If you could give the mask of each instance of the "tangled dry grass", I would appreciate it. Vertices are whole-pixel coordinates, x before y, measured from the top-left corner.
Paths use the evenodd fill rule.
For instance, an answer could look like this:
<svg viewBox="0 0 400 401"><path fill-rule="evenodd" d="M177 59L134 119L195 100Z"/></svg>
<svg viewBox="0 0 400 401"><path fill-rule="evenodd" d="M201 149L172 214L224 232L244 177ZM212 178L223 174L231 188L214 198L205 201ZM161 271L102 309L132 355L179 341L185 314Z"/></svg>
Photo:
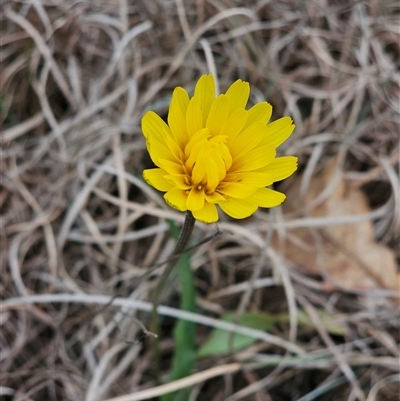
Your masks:
<svg viewBox="0 0 400 401"><path fill-rule="evenodd" d="M145 0L60 1L28 0L3 3L1 42L1 116L3 125L1 147L1 297L1 392L4 400L134 400L153 399L181 386L191 388L190 400L365 400L397 401L399 392L399 298L396 273L389 264L400 260L399 119L399 3L391 0L348 1L332 0L249 0ZM265 99L273 103L275 116L292 115L298 128L283 152L300 156L300 171L282 190L298 189L291 196L291 209L259 211L250 219L238 222L221 217L220 235L191 251L191 265L195 275L197 312L189 313L179 310L176 277L172 277L162 300L161 376L165 384L157 383L152 374L152 334L147 332L151 291L163 266L146 276L147 268L167 259L174 246L166 219L181 225L183 216L165 205L160 194L143 184L140 172L151 165L140 129L140 118L148 108L166 117L171 91L178 84L190 90L201 73L215 72L222 90L238 77L251 82L253 103ZM246 348L197 360L194 368L183 381L167 382L174 347L172 326L180 318L197 322L196 343L200 348L215 327L246 334L255 341ZM384 248L388 258L374 263L375 272L370 271L362 248L351 245L362 240L356 233L347 245L340 242L328 228L339 226L353 234L352 228L363 222L374 229L370 245ZM338 176L345 188L341 199L354 190L367 202L352 202L355 214L312 212L330 198L338 184ZM235 325L220 318L227 311L235 311L237 318L250 311L288 317L277 322L267 331ZM361 268L356 281L347 278L343 265L328 265L339 254ZM193 244L217 232L215 225L196 224ZM307 251L310 241L320 245L300 261L286 240ZM327 165L334 163L332 179L313 184ZM319 258L328 243L334 248L327 261ZM317 260L320 271L309 268Z"/></svg>

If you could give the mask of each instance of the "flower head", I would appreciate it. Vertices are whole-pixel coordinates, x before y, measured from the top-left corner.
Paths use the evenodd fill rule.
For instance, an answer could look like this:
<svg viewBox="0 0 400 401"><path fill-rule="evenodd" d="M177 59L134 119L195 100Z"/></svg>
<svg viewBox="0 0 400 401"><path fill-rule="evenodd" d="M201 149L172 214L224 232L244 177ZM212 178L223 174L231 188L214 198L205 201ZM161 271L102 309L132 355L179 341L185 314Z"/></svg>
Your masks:
<svg viewBox="0 0 400 401"><path fill-rule="evenodd" d="M210 74L201 76L195 87L194 96L190 98L187 92L181 87L175 88L170 105L167 124L155 113L149 110L142 119L142 128L150 156L157 168L144 170L143 176L147 183L159 190L165 192L164 198L169 205L181 211L189 210L197 220L208 223L218 221L217 205L227 214L233 218L240 219L250 216L260 207L271 208L279 205L285 200L285 195L266 187L292 175L297 167L297 157L292 156L276 157L276 148L286 140L295 129L290 117L284 117L268 124L272 111L271 105L266 102L261 102L246 110L250 90L249 83L239 79L231 85L224 95L215 96L214 77Z"/></svg>

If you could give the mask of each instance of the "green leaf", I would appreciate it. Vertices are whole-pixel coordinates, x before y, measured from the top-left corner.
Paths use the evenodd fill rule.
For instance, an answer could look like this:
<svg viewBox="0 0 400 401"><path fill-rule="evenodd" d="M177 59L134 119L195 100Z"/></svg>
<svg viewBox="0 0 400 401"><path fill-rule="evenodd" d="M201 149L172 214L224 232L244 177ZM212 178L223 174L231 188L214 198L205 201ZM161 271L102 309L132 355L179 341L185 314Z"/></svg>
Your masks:
<svg viewBox="0 0 400 401"><path fill-rule="evenodd" d="M240 350L254 343L259 340L242 334L236 334L220 329L214 329L209 338L198 351L197 356L199 358L218 355L225 355L232 351L233 352ZM238 325L265 331L271 328L276 323L276 318L269 314L255 312L257 313L244 313L238 323ZM235 318L235 312L224 314L221 320L228 322L233 322ZM233 334L232 346L229 350L231 340L230 339Z"/></svg>
<svg viewBox="0 0 400 401"><path fill-rule="evenodd" d="M323 309L315 309L324 326L328 333L333 335L344 336L346 333L346 329L338 316L330 313ZM314 324L311 319L307 313L304 309L298 309L298 325L304 327L315 328ZM290 318L288 313L282 313L276 316L277 320L283 323L288 323Z"/></svg>
<svg viewBox="0 0 400 401"><path fill-rule="evenodd" d="M346 335L346 330L338 317L322 309L317 309L317 313L323 324L328 333L335 335L342 336ZM298 319L299 325L302 325L314 327L314 323L311 320L308 314L304 310L299 310L299 314Z"/></svg>

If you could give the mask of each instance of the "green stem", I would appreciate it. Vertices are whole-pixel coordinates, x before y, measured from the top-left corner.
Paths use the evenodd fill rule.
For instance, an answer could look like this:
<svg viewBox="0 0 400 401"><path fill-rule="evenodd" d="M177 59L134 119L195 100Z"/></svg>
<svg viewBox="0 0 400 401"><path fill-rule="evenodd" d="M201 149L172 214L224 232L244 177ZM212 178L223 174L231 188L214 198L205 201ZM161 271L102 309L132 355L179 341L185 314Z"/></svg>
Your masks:
<svg viewBox="0 0 400 401"><path fill-rule="evenodd" d="M176 264L176 256L181 254L185 249L193 231L195 223L195 219L190 211L186 211L185 221L170 260L167 265L157 284L152 297L152 301L153 307L151 315L150 327L150 331L158 335L159 333L159 320L157 311L160 301L160 295L168 279ZM153 363L155 376L158 380L159 376L160 356L159 343L160 341L158 337L153 339Z"/></svg>

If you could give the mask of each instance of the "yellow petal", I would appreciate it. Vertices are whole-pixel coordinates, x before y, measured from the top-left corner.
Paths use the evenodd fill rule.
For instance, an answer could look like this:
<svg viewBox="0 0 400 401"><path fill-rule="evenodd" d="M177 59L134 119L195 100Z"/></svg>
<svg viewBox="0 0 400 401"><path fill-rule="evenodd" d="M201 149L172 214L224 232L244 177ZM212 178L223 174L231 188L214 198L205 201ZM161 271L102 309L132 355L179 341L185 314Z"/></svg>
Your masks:
<svg viewBox="0 0 400 401"><path fill-rule="evenodd" d="M236 219L242 219L250 216L256 211L258 207L256 204L245 199L235 199L231 198L224 202L218 203L219 207L227 214L232 217Z"/></svg>
<svg viewBox="0 0 400 401"><path fill-rule="evenodd" d="M175 188L171 188L165 195L164 193L164 198L167 204L172 207L180 211L186 211L187 209L186 205L188 196L187 195L185 191Z"/></svg>
<svg viewBox="0 0 400 401"><path fill-rule="evenodd" d="M150 155L150 156L156 166L163 167L160 162L160 157L164 158L170 162L177 163L178 161L175 156L170 150L170 149L155 138L148 138L146 141L146 146Z"/></svg>
<svg viewBox="0 0 400 401"><path fill-rule="evenodd" d="M282 144L292 133L295 127L290 117L283 117L267 125L268 132L266 137L263 141L266 145L267 143L273 145L275 148Z"/></svg>
<svg viewBox="0 0 400 401"><path fill-rule="evenodd" d="M205 162L204 157L201 156L202 150L201 150L199 154L198 160L195 163L192 172L192 180L195 185L200 184L206 176L207 172L206 166Z"/></svg>
<svg viewBox="0 0 400 401"><path fill-rule="evenodd" d="M263 145L265 146L260 146L244 155L239 158L235 158L232 165L231 171L233 172L250 171L262 168L272 162L276 154L275 149L270 145Z"/></svg>
<svg viewBox="0 0 400 401"><path fill-rule="evenodd" d="M265 187L270 185L276 181L274 174L268 171L264 172L259 171L255 172L251 171L249 172L243 172L231 174L235 177L231 179L242 184L259 188ZM227 174L226 178L227 182L230 178ZM269 167L270 163L269 165L266 167Z"/></svg>
<svg viewBox="0 0 400 401"><path fill-rule="evenodd" d="M207 172L207 188L208 188L213 191L218 185L220 181L220 170L221 170L218 166L216 162L212 157L208 161L206 168ZM219 160L221 161L223 168L223 174L225 171L225 165L222 159Z"/></svg>
<svg viewBox="0 0 400 401"><path fill-rule="evenodd" d="M241 183L226 183L228 184L218 187L218 192L219 192L226 196L234 198L241 199L247 198L254 193L257 189L257 187L248 186Z"/></svg>
<svg viewBox="0 0 400 401"><path fill-rule="evenodd" d="M184 173L182 164L180 163L176 163L176 162L165 159L160 158L158 161L159 161L159 166L165 170L168 174L175 175L183 174Z"/></svg>
<svg viewBox="0 0 400 401"><path fill-rule="evenodd" d="M188 158L192 155L194 146L205 139L210 135L208 128L204 128L196 132L185 147L184 152L186 157Z"/></svg>
<svg viewBox="0 0 400 401"><path fill-rule="evenodd" d="M170 151L178 162L179 161L182 159L183 155L183 153L177 142L176 142L174 138L170 137L169 135L165 135L164 138L164 139L166 146Z"/></svg>
<svg viewBox="0 0 400 401"><path fill-rule="evenodd" d="M293 174L297 170L297 166L298 158L294 156L285 156L281 157L276 157L271 163L259 170L261 173L265 173L273 176L273 182L279 181L287 178ZM269 183L264 186L270 185Z"/></svg>
<svg viewBox="0 0 400 401"><path fill-rule="evenodd" d="M230 114L239 109L244 109L248 101L249 96L250 92L250 87L249 83L239 79L230 86L226 92L230 99Z"/></svg>
<svg viewBox="0 0 400 401"><path fill-rule="evenodd" d="M186 175L180 174L178 175L166 175L165 178L171 185L171 187L175 187L182 190L188 190L192 187L188 184L188 178Z"/></svg>
<svg viewBox="0 0 400 401"><path fill-rule="evenodd" d="M207 120L211 107L211 106L215 99L215 86L214 79L211 73L207 75L202 75L195 86L194 95L199 98L202 111L203 121L203 125L204 127Z"/></svg>
<svg viewBox="0 0 400 401"><path fill-rule="evenodd" d="M143 117L141 122L142 132L146 139L153 137L157 138L159 141L163 142L164 132L170 135L172 135L171 131L167 124L153 111L147 111Z"/></svg>
<svg viewBox="0 0 400 401"><path fill-rule="evenodd" d="M200 154L204 154L204 148L208 147L208 143L206 139L202 139L202 140L195 144L192 149L189 157L185 163L185 165L189 171L192 171L196 164L200 164L199 157L200 159ZM199 178L199 183L202 179L203 178ZM202 163L202 167L205 168L205 165L204 167ZM199 171L201 170L196 170Z"/></svg>
<svg viewBox="0 0 400 401"><path fill-rule="evenodd" d="M248 111L241 109L239 109L232 114L231 114L223 126L221 131L221 135L227 136L227 142L228 146L239 134L245 125L248 117Z"/></svg>
<svg viewBox="0 0 400 401"><path fill-rule="evenodd" d="M260 207L269 208L275 207L281 204L285 199L286 195L280 192L267 188L261 188L256 191L252 196L250 196L248 200L255 203Z"/></svg>
<svg viewBox="0 0 400 401"><path fill-rule="evenodd" d="M179 161L179 156L177 153L177 146L172 143L173 142L172 133L170 129L167 125L156 113L149 111L144 116L142 120L142 131L146 139L146 145L149 151L151 157L155 164L159 165L157 160L161 157L171 160Z"/></svg>
<svg viewBox="0 0 400 401"><path fill-rule="evenodd" d="M224 196L216 192L210 193L212 194L207 194L207 192L205 192L205 197L206 201L210 202L211 203L217 203L223 201L227 200L226 199Z"/></svg>
<svg viewBox="0 0 400 401"><path fill-rule="evenodd" d="M204 188L200 189L200 190L194 186L189 193L186 205L188 210L194 211L202 209L205 201Z"/></svg>
<svg viewBox="0 0 400 401"><path fill-rule="evenodd" d="M230 143L229 148L233 157L239 157L247 153L251 150L255 148L265 137L267 132L267 127L259 122L252 125L243 131L237 136L235 140Z"/></svg>
<svg viewBox="0 0 400 401"><path fill-rule="evenodd" d="M212 105L209 113L206 125L212 135L219 135L223 126L227 120L229 115L230 101L229 97L226 95L219 95Z"/></svg>
<svg viewBox="0 0 400 401"><path fill-rule="evenodd" d="M251 107L248 112L249 113L245 128L257 122L260 122L264 124L268 124L267 123L271 117L272 113L272 106L267 102L260 102Z"/></svg>
<svg viewBox="0 0 400 401"><path fill-rule="evenodd" d="M225 164L225 172L229 170L231 168L232 162L232 157L230 152L226 144L221 144L219 148L219 151L223 160ZM223 177L219 178L222 179L223 179Z"/></svg>
<svg viewBox="0 0 400 401"><path fill-rule="evenodd" d="M229 163L229 160L226 162L224 158L225 156L223 151L224 147L222 146L218 146L218 150L214 150L210 153L210 157L208 160L213 162L213 164L211 168L211 163L207 163L208 165L208 171L212 170L210 169L215 169L217 172L212 174L218 177L218 181L222 181L225 178L227 169L226 168L226 164Z"/></svg>
<svg viewBox="0 0 400 401"><path fill-rule="evenodd" d="M148 169L143 171L143 177L146 182L158 190L163 192L168 191L173 188L173 186L165 177L168 173L164 170L162 169L157 168L153 169Z"/></svg>
<svg viewBox="0 0 400 401"><path fill-rule="evenodd" d="M199 210L193 211L193 215L195 219L204 223L212 223L217 221L218 219L218 214L217 209L214 204L206 202L205 201L203 208Z"/></svg>
<svg viewBox="0 0 400 401"><path fill-rule="evenodd" d="M185 145L187 141L187 136L186 113L189 101L189 97L186 91L182 87L177 87L173 92L168 114L168 124L174 136L175 140L178 144L183 151Z"/></svg>
<svg viewBox="0 0 400 401"><path fill-rule="evenodd" d="M186 113L186 117L187 131L190 138L197 132L203 128L203 119L201 107L199 97L195 96L190 99L187 109Z"/></svg>

